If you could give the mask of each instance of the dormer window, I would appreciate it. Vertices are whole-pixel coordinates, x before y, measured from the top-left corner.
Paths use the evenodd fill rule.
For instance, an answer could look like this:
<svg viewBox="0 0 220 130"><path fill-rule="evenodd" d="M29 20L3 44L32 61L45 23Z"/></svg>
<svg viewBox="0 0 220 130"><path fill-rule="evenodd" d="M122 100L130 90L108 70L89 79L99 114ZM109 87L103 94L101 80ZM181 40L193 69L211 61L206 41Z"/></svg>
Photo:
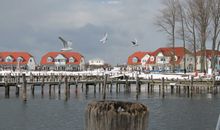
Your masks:
<svg viewBox="0 0 220 130"><path fill-rule="evenodd" d="M152 55L150 58L150 61L154 61L154 57Z"/></svg>
<svg viewBox="0 0 220 130"><path fill-rule="evenodd" d="M75 58L71 57L69 58L69 62L71 62L71 63L75 62Z"/></svg>
<svg viewBox="0 0 220 130"><path fill-rule="evenodd" d="M176 57L175 55L175 61L179 60L178 59L177 55Z"/></svg>
<svg viewBox="0 0 220 130"><path fill-rule="evenodd" d="M47 60L47 62L53 62L53 58L52 57L48 57Z"/></svg>
<svg viewBox="0 0 220 130"><path fill-rule="evenodd" d="M138 62L138 58L137 57L133 57L132 60L133 63L137 63Z"/></svg>
<svg viewBox="0 0 220 130"><path fill-rule="evenodd" d="M5 62L13 62L13 57L9 56L8 55L5 59Z"/></svg>
<svg viewBox="0 0 220 130"><path fill-rule="evenodd" d="M17 62L23 62L25 60L21 57L18 57L17 60Z"/></svg>

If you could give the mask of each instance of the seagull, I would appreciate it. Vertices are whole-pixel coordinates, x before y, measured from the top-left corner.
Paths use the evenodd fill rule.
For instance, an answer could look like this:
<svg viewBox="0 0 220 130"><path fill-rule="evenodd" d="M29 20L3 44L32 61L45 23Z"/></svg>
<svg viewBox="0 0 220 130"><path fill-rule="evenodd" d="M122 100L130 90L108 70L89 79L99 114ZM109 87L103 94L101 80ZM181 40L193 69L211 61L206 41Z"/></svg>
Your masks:
<svg viewBox="0 0 220 130"><path fill-rule="evenodd" d="M62 41L64 48L61 49L61 51L71 51L73 49L70 47L72 44L72 42L64 40L62 37L60 37L58 38Z"/></svg>
<svg viewBox="0 0 220 130"><path fill-rule="evenodd" d="M108 35L106 32L104 36L100 41L103 45L104 44L106 43Z"/></svg>
<svg viewBox="0 0 220 130"><path fill-rule="evenodd" d="M136 38L135 37L134 41L130 41L132 42L132 45L133 47L138 46L138 43Z"/></svg>

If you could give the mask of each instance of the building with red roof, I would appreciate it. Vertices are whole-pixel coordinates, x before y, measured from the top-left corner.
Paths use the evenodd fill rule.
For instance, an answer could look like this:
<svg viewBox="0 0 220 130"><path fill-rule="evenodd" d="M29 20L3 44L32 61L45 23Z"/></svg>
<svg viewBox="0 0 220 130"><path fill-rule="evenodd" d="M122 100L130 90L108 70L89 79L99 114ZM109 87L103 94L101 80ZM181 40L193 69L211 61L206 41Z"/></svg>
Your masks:
<svg viewBox="0 0 220 130"><path fill-rule="evenodd" d="M201 70L201 66L200 62L201 64L201 59L202 53L204 53L206 60L206 66L207 64L206 69L211 68L211 60L213 55L212 53L213 51L212 50L208 50L208 49L204 51L199 51L196 53L197 61L197 70ZM220 51L214 51L214 55L216 57L215 62L216 62L215 67L217 70L220 70Z"/></svg>
<svg viewBox="0 0 220 130"><path fill-rule="evenodd" d="M14 70L17 69L21 69L34 70L36 65L36 63L34 57L30 54L26 52L0 52L0 67L3 69L10 69Z"/></svg>
<svg viewBox="0 0 220 130"><path fill-rule="evenodd" d="M85 61L84 57L79 53L78 52L66 51L63 51L59 52L49 52L44 55L43 56L41 59L41 65L44 70L82 70L84 69Z"/></svg>
<svg viewBox="0 0 220 130"><path fill-rule="evenodd" d="M128 59L127 63L129 68L136 69L141 69L143 66L148 60L150 56L150 52L143 52L139 51L137 52L136 52L129 56Z"/></svg>
<svg viewBox="0 0 220 130"><path fill-rule="evenodd" d="M129 67L145 69L150 70L159 70L157 71L166 70L171 70L173 64L175 64L175 69L183 70L184 68L184 58L186 58L186 67L187 71L192 71L193 69L193 64L194 62L193 55L189 50L185 49L182 47L176 47L173 49L172 47L169 47L165 48L159 48L153 52L136 52L130 56L128 58L128 65Z"/></svg>

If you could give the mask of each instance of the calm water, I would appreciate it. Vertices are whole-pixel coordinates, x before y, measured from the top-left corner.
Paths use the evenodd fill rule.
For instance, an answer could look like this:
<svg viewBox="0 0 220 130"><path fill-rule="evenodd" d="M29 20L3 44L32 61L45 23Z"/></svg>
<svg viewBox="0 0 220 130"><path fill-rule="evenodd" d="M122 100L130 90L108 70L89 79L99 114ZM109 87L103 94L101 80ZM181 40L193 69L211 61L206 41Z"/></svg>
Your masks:
<svg viewBox="0 0 220 130"><path fill-rule="evenodd" d="M0 130L84 130L84 112L88 102L92 100L96 100L101 99L102 95L97 91L94 95L92 88L87 95L83 92L79 86L77 94L74 87L71 88L71 93L69 99L66 101L63 94L60 96L58 96L57 92L53 93L50 97L48 94L48 90L45 90L44 95L45 96L41 96L40 87L36 87L34 96L30 94L32 92L28 91L28 100L25 104L20 97L16 97L14 93L14 88L11 88L10 98L8 99L4 98L4 89L0 87ZM220 113L220 94L216 95L206 94L195 95L191 99L184 94L178 95L171 95L170 93L166 93L166 98L164 99L156 92L153 94L148 94L143 87L142 93L137 97L135 92L127 93L121 92L117 95L114 90L112 94L108 93L107 98L112 99L128 101L140 102L146 105L150 108L149 125L149 130L214 130Z"/></svg>

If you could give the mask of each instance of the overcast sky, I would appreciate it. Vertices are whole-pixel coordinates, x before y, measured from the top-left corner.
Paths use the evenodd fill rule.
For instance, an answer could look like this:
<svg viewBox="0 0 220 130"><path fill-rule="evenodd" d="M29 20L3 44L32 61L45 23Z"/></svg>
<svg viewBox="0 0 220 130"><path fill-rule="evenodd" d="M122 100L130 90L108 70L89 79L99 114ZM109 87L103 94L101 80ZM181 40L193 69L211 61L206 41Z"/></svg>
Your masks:
<svg viewBox="0 0 220 130"><path fill-rule="evenodd" d="M128 56L136 51L152 51L160 47L166 46L167 40L164 33L158 31L158 27L154 25L156 15L157 15L161 6L161 0L0 0L0 51L26 51L35 56L38 63L39 63L41 56L50 51L60 51L62 44L58 37L61 36L65 39L73 42L72 50L80 53L85 57L86 61L96 58L100 58L113 65L126 63ZM106 31L109 36L106 44L101 44L99 41L103 36ZM136 37L140 45L137 47L132 47L131 42Z"/></svg>

